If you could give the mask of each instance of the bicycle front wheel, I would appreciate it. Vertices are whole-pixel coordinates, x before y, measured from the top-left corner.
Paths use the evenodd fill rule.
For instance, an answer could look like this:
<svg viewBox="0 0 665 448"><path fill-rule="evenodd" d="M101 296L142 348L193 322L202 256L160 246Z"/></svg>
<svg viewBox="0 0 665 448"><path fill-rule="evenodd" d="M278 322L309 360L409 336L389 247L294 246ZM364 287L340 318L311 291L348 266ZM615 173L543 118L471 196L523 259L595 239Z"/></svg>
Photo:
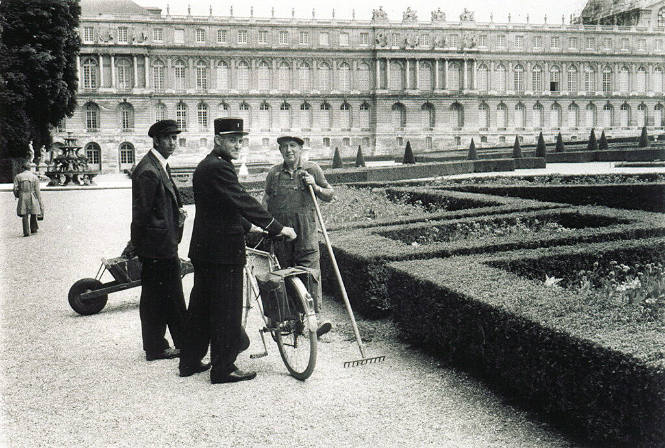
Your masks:
<svg viewBox="0 0 665 448"><path fill-rule="evenodd" d="M291 375L300 380L305 380L310 377L315 367L317 355L317 321L313 306L313 299L300 279L294 276L286 279L293 288L288 288L287 301L281 315L288 317L280 323L274 332L281 357Z"/></svg>

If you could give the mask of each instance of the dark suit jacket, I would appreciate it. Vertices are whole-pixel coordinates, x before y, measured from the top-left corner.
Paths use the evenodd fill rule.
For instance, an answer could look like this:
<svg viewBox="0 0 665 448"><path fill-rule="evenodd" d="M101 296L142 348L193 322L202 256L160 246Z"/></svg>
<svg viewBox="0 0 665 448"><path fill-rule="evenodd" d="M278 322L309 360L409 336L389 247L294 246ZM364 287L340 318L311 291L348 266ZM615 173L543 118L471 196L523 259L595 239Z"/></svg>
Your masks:
<svg viewBox="0 0 665 448"><path fill-rule="evenodd" d="M249 229L251 223L263 228L271 234L279 234L283 226L278 222L240 185L232 163L213 152L206 156L198 165L193 176L193 188L196 211L189 251L189 257L193 260L213 263L245 265L245 234Z"/></svg>
<svg viewBox="0 0 665 448"><path fill-rule="evenodd" d="M177 189L155 156L150 151L141 160L132 172L132 210L131 239L137 255L150 258L171 258L178 257L178 244L182 237L182 227L178 226L180 199Z"/></svg>

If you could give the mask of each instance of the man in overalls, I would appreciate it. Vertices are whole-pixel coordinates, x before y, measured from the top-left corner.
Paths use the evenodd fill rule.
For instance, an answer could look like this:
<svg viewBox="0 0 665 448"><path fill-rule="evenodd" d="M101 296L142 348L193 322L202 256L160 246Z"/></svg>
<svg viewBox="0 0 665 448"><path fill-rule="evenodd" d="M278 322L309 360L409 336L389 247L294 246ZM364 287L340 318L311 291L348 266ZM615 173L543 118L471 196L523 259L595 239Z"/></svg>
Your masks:
<svg viewBox="0 0 665 448"><path fill-rule="evenodd" d="M269 212L283 225L293 227L297 235L297 239L290 241L278 240L275 245L275 251L281 267L302 266L311 269L316 278L318 286L315 296L315 310L318 316L321 311L322 292L321 285L319 249L315 205L307 187L311 185L317 198L327 202L333 199L334 191L326 179L321 168L316 163L301 159L304 141L300 138L291 136L283 136L276 139L284 162L274 166L268 172L263 202ZM319 337L331 330L331 322L323 321L316 332Z"/></svg>

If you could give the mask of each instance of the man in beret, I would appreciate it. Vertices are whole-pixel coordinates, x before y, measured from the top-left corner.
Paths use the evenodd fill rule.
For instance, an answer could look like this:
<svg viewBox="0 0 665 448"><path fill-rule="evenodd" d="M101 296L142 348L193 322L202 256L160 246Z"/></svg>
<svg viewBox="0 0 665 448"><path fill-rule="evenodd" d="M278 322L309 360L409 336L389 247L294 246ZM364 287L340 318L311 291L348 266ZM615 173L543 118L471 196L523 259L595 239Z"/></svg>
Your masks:
<svg viewBox="0 0 665 448"><path fill-rule="evenodd" d="M284 162L271 168L266 178L265 191L263 202L267 208L280 222L293 227L298 236L294 241L278 241L275 245L275 251L281 267L302 266L311 269L318 282L317 291L311 292L314 297L315 309L318 318L322 307L322 292L320 274L320 259L315 206L308 189L310 185L318 199L328 202L334 198L334 192L318 164L302 159L304 141L300 137L290 136L283 136L276 139ZM316 331L319 337L331 330L331 323L324 320Z"/></svg>
<svg viewBox="0 0 665 448"><path fill-rule="evenodd" d="M250 380L256 376L256 372L239 370L235 364L237 354L247 346L243 343L241 322L243 301L243 268L246 262L245 247L245 232L266 230L271 235L282 235L289 239L297 238L294 230L279 223L240 184L231 160L238 159L244 135L243 120L238 118L221 118L214 120L214 149L198 165L193 176L193 188L196 211L190 245L189 256L194 266L194 283L189 302L185 342L180 360L180 376L189 376L199 371L199 366L210 345L212 367L210 373L210 379L213 384Z"/></svg>
<svg viewBox="0 0 665 448"><path fill-rule="evenodd" d="M147 361L178 357L183 342L186 308L181 281L178 245L181 240L184 222L186 215L179 192L170 175L168 158L175 151L179 130L175 120L160 120L151 126L148 133L153 142L153 147L136 166L132 173L132 205L131 244L142 262L140 310L143 347ZM164 335L168 326L175 348L170 347Z"/></svg>

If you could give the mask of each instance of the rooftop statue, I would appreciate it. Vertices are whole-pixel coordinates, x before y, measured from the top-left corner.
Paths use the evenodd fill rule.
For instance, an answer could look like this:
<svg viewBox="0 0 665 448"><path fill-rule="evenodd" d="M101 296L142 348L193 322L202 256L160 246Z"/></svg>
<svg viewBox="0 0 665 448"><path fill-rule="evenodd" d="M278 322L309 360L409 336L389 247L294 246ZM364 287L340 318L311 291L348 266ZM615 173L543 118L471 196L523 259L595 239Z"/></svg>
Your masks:
<svg viewBox="0 0 665 448"><path fill-rule="evenodd" d="M437 9L431 12L431 21L434 22L443 22L446 20L445 17L445 13L439 8L437 8Z"/></svg>
<svg viewBox="0 0 665 448"><path fill-rule="evenodd" d="M417 21L417 13L409 6L403 13L403 23L412 23Z"/></svg>
<svg viewBox="0 0 665 448"><path fill-rule="evenodd" d="M460 21L462 22L475 21L474 16L474 12L470 11L466 8L465 7L463 12L460 16Z"/></svg>
<svg viewBox="0 0 665 448"><path fill-rule="evenodd" d="M387 22L388 18L387 14L383 9L381 5L378 10L374 9L372 12L372 22Z"/></svg>

